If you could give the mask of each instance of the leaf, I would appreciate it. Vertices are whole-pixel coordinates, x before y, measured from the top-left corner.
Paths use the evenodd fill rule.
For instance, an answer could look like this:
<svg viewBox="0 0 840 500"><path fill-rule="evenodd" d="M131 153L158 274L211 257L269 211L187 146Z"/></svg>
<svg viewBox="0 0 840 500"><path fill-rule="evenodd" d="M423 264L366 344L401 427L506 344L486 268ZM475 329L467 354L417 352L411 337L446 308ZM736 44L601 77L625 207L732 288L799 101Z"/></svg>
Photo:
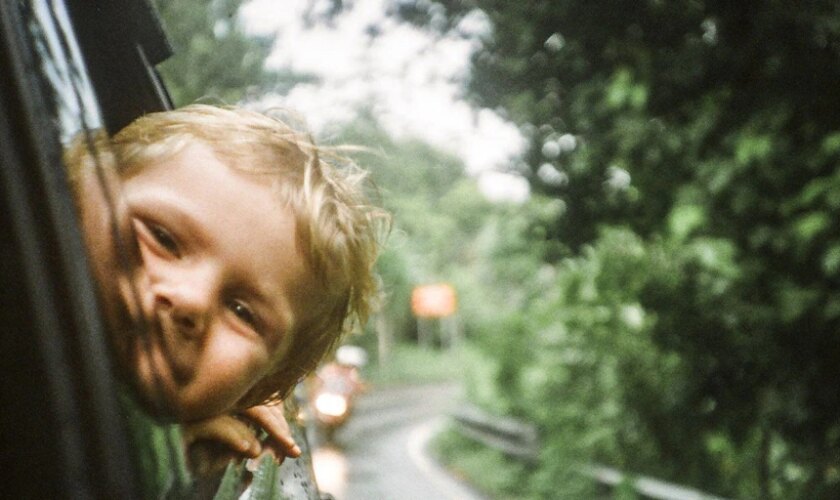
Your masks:
<svg viewBox="0 0 840 500"><path fill-rule="evenodd" d="M822 260L822 266L823 270L827 275L832 276L836 275L840 269L840 245L836 244L828 249L825 253Z"/></svg>
<svg viewBox="0 0 840 500"><path fill-rule="evenodd" d="M840 132L834 132L825 136L822 142L822 150L827 154L835 154L840 153Z"/></svg>
<svg viewBox="0 0 840 500"><path fill-rule="evenodd" d="M754 161L759 162L766 161L772 152L773 148L772 137L765 135L745 135L738 140L736 144L735 155L736 159L739 164L745 165Z"/></svg>
<svg viewBox="0 0 840 500"><path fill-rule="evenodd" d="M781 320L787 323L793 322L797 320L810 308L819 300L820 295L817 290L800 287L790 283L784 283L779 286L777 306Z"/></svg>
<svg viewBox="0 0 840 500"><path fill-rule="evenodd" d="M814 204L816 200L832 187L833 179L828 177L820 177L809 182L802 190L797 200L804 207Z"/></svg>
<svg viewBox="0 0 840 500"><path fill-rule="evenodd" d="M811 212L799 218L794 225L797 237L802 241L809 242L816 236L827 228L831 222L829 215L823 212Z"/></svg>
<svg viewBox="0 0 840 500"><path fill-rule="evenodd" d="M672 210L669 220L669 227L672 233L678 240L682 241L695 230L706 223L706 214L702 207L695 205L678 205Z"/></svg>

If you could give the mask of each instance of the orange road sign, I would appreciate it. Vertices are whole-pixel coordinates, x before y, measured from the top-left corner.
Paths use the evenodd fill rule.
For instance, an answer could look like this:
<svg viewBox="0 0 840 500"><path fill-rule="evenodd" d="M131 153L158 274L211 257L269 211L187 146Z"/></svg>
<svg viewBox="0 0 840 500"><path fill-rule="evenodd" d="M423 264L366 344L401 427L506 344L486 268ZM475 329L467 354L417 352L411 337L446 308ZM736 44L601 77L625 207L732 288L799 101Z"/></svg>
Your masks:
<svg viewBox="0 0 840 500"><path fill-rule="evenodd" d="M418 286L413 289L411 299L412 311L417 317L426 318L439 318L452 315L456 310L457 306L456 293L453 287L448 284L431 284Z"/></svg>

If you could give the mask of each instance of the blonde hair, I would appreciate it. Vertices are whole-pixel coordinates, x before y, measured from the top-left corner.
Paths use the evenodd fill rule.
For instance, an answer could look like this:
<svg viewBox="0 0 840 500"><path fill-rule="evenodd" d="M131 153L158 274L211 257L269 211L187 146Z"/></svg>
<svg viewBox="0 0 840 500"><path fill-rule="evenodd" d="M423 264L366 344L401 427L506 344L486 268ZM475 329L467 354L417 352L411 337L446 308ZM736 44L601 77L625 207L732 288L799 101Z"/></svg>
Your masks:
<svg viewBox="0 0 840 500"><path fill-rule="evenodd" d="M257 173L277 176L280 203L292 209L296 219L296 237L308 266L325 296L319 303L322 313L307 324L299 325L293 333L290 347L273 371L253 387L239 404L245 407L284 397L304 375L315 369L322 358L336 346L342 334L366 323L377 289L373 266L378 253L380 238L387 229L389 216L368 201L370 183L365 172L335 151L320 149L309 135L272 116L240 108L191 105L180 109L149 114L137 119L114 136L111 143L120 175L125 177L153 162L172 157L192 141L202 141L234 168Z"/></svg>

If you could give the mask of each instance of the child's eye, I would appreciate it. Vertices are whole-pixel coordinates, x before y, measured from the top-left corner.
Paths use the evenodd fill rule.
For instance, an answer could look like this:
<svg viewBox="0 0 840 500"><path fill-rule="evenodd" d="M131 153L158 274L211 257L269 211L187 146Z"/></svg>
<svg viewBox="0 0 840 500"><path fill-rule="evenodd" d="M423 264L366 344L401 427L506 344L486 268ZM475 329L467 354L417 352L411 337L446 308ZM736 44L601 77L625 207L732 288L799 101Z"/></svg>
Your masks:
<svg viewBox="0 0 840 500"><path fill-rule="evenodd" d="M170 252L177 255L178 253L178 246L175 240L170 233L158 225L150 224L148 229L158 244Z"/></svg>
<svg viewBox="0 0 840 500"><path fill-rule="evenodd" d="M228 305L229 309L240 319L251 326L256 328L257 320L255 313L243 302L239 300L231 300Z"/></svg>

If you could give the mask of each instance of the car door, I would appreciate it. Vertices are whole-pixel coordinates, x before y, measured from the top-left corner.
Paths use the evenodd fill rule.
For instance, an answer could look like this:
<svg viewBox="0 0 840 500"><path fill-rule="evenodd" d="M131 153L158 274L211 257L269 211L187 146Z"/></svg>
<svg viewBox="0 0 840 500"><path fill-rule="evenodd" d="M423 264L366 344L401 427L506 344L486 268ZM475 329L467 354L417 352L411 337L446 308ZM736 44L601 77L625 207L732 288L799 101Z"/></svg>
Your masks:
<svg viewBox="0 0 840 500"><path fill-rule="evenodd" d="M81 22L79 16L95 2L32 1L0 2L0 164L0 254L3 258L0 267L0 355L3 361L0 382L0 441L4 482L3 495L18 498L141 498L140 484L104 342L104 331L61 155L70 138L101 128L115 129L138 113L166 107L165 95L150 71L120 90L131 99L100 98L111 77L103 71L89 71L82 53L91 53L91 44L98 44L97 52L113 61L122 50L126 59L111 73L121 75L120 85L142 73L154 57L162 56L165 45L138 38L116 45L105 35L78 37L80 25L117 22L101 17L114 14L107 7ZM142 2L125 3L132 10L143 14Z"/></svg>
<svg viewBox="0 0 840 500"><path fill-rule="evenodd" d="M158 424L142 414L114 379L106 347L105 332L64 166L62 152L74 138L81 138L96 156L94 136L101 129L111 134L144 113L171 108L170 99L154 67L171 53L154 11L146 0L21 0L0 3L0 267L0 456L3 478L0 496L12 498L173 498L236 497L244 491L265 491L261 497L318 498L303 432L292 422L294 435L304 449L304 459L286 461L282 468L263 467L255 474L246 473L242 463L229 469L219 493L219 483L194 484L188 475L176 427Z"/></svg>

